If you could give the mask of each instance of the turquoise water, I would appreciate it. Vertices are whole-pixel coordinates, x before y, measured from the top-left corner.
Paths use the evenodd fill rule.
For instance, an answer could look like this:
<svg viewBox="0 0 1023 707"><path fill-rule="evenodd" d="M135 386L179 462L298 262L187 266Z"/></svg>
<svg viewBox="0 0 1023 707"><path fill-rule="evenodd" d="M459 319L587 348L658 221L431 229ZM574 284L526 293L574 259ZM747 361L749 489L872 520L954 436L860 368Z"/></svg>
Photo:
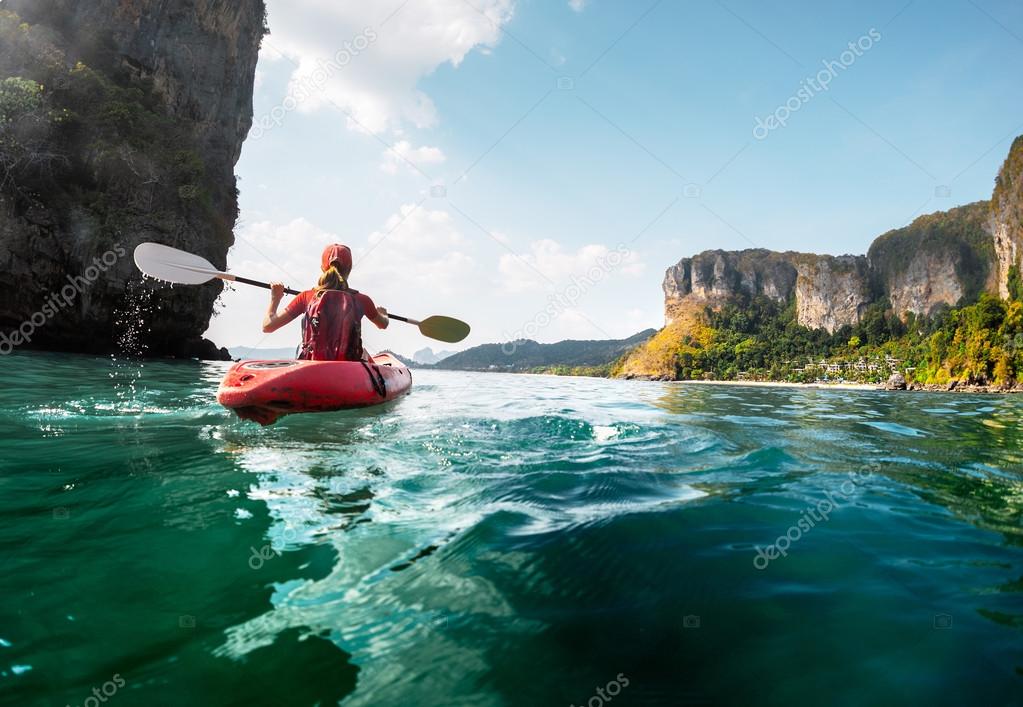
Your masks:
<svg viewBox="0 0 1023 707"><path fill-rule="evenodd" d="M266 429L235 419L213 400L225 363L125 363L77 356L18 354L0 359L5 384L0 395L0 704L96 705L185 704L515 705L772 704L1023 704L1023 398L703 386L492 374L415 372L413 394L376 411L290 417Z"/></svg>

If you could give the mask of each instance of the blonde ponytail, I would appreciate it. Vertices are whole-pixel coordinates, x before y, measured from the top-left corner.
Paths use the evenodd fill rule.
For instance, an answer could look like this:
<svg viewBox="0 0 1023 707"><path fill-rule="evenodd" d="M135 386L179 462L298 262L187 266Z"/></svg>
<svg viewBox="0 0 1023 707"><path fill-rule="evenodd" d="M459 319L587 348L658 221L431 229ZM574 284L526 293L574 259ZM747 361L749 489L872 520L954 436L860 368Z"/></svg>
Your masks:
<svg viewBox="0 0 1023 707"><path fill-rule="evenodd" d="M347 283L345 278L337 268L336 263L332 263L329 269L323 272L319 279L316 289L317 294L327 290L342 290L347 289Z"/></svg>

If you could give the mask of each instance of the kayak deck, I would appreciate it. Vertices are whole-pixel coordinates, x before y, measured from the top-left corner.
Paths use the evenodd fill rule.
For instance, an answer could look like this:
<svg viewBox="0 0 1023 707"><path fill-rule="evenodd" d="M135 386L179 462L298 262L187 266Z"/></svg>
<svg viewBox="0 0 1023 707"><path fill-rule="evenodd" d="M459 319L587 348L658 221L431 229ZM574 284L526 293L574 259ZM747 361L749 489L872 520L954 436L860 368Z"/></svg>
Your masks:
<svg viewBox="0 0 1023 707"><path fill-rule="evenodd" d="M411 386L411 372L397 358L384 352L367 361L246 360L235 363L228 371L218 388L217 397L219 403L232 410L241 418L267 425L272 424L283 415L306 412L325 412L366 407L387 402L407 393Z"/></svg>

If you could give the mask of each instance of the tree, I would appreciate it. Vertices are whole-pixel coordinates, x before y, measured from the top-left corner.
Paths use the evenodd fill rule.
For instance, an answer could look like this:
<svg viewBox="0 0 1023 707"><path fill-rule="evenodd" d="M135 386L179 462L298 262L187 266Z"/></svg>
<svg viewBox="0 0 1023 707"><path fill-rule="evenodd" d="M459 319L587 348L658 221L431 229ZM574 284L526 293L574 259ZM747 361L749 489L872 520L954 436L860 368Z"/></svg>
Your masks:
<svg viewBox="0 0 1023 707"><path fill-rule="evenodd" d="M52 128L62 120L62 113L52 110L44 93L43 86L31 80L15 77L10 77L0 81L0 190L20 194L25 181L38 176L49 177L56 165L68 163L67 157L52 148Z"/></svg>
<svg viewBox="0 0 1023 707"><path fill-rule="evenodd" d="M994 368L993 374L996 384L1000 385L1004 385L1010 382L1013 378L1011 362L1008 354L1004 353L998 358Z"/></svg>
<svg viewBox="0 0 1023 707"><path fill-rule="evenodd" d="M1023 277L1021 277L1020 269L1017 265L1013 265L1008 269L1007 283L1009 299L1013 301L1023 301Z"/></svg>

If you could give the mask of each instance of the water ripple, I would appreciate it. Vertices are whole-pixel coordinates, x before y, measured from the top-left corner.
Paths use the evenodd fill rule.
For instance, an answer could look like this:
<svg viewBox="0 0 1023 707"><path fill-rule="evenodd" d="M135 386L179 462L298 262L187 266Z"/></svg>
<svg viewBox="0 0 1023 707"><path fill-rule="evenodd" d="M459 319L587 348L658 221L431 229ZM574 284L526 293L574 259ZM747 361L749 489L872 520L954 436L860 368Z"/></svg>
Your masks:
<svg viewBox="0 0 1023 707"><path fill-rule="evenodd" d="M20 372L0 395L2 518L0 548L10 557L0 578L3 595L21 597L17 611L1 612L0 668L31 665L33 670L0 676L0 688L23 704L42 694L71 704L120 670L144 701L156 702L169 692L199 703L220 697L256 703L270 693L298 703L395 704L576 704L620 672L630 678L633 701L671 697L725 703L787 703L824 684L854 686L859 703L883 703L954 658L956 671L912 693L915 701L1005 703L1017 693L1023 534L1023 399L947 396L925 408L919 396L846 391L725 387L418 371L413 395L379 410L288 417L270 429L239 421L212 400L222 364L116 362L98 358L15 356ZM765 569L754 565L758 550L797 534ZM735 674L772 675L770 695L755 681L736 681Z"/></svg>

